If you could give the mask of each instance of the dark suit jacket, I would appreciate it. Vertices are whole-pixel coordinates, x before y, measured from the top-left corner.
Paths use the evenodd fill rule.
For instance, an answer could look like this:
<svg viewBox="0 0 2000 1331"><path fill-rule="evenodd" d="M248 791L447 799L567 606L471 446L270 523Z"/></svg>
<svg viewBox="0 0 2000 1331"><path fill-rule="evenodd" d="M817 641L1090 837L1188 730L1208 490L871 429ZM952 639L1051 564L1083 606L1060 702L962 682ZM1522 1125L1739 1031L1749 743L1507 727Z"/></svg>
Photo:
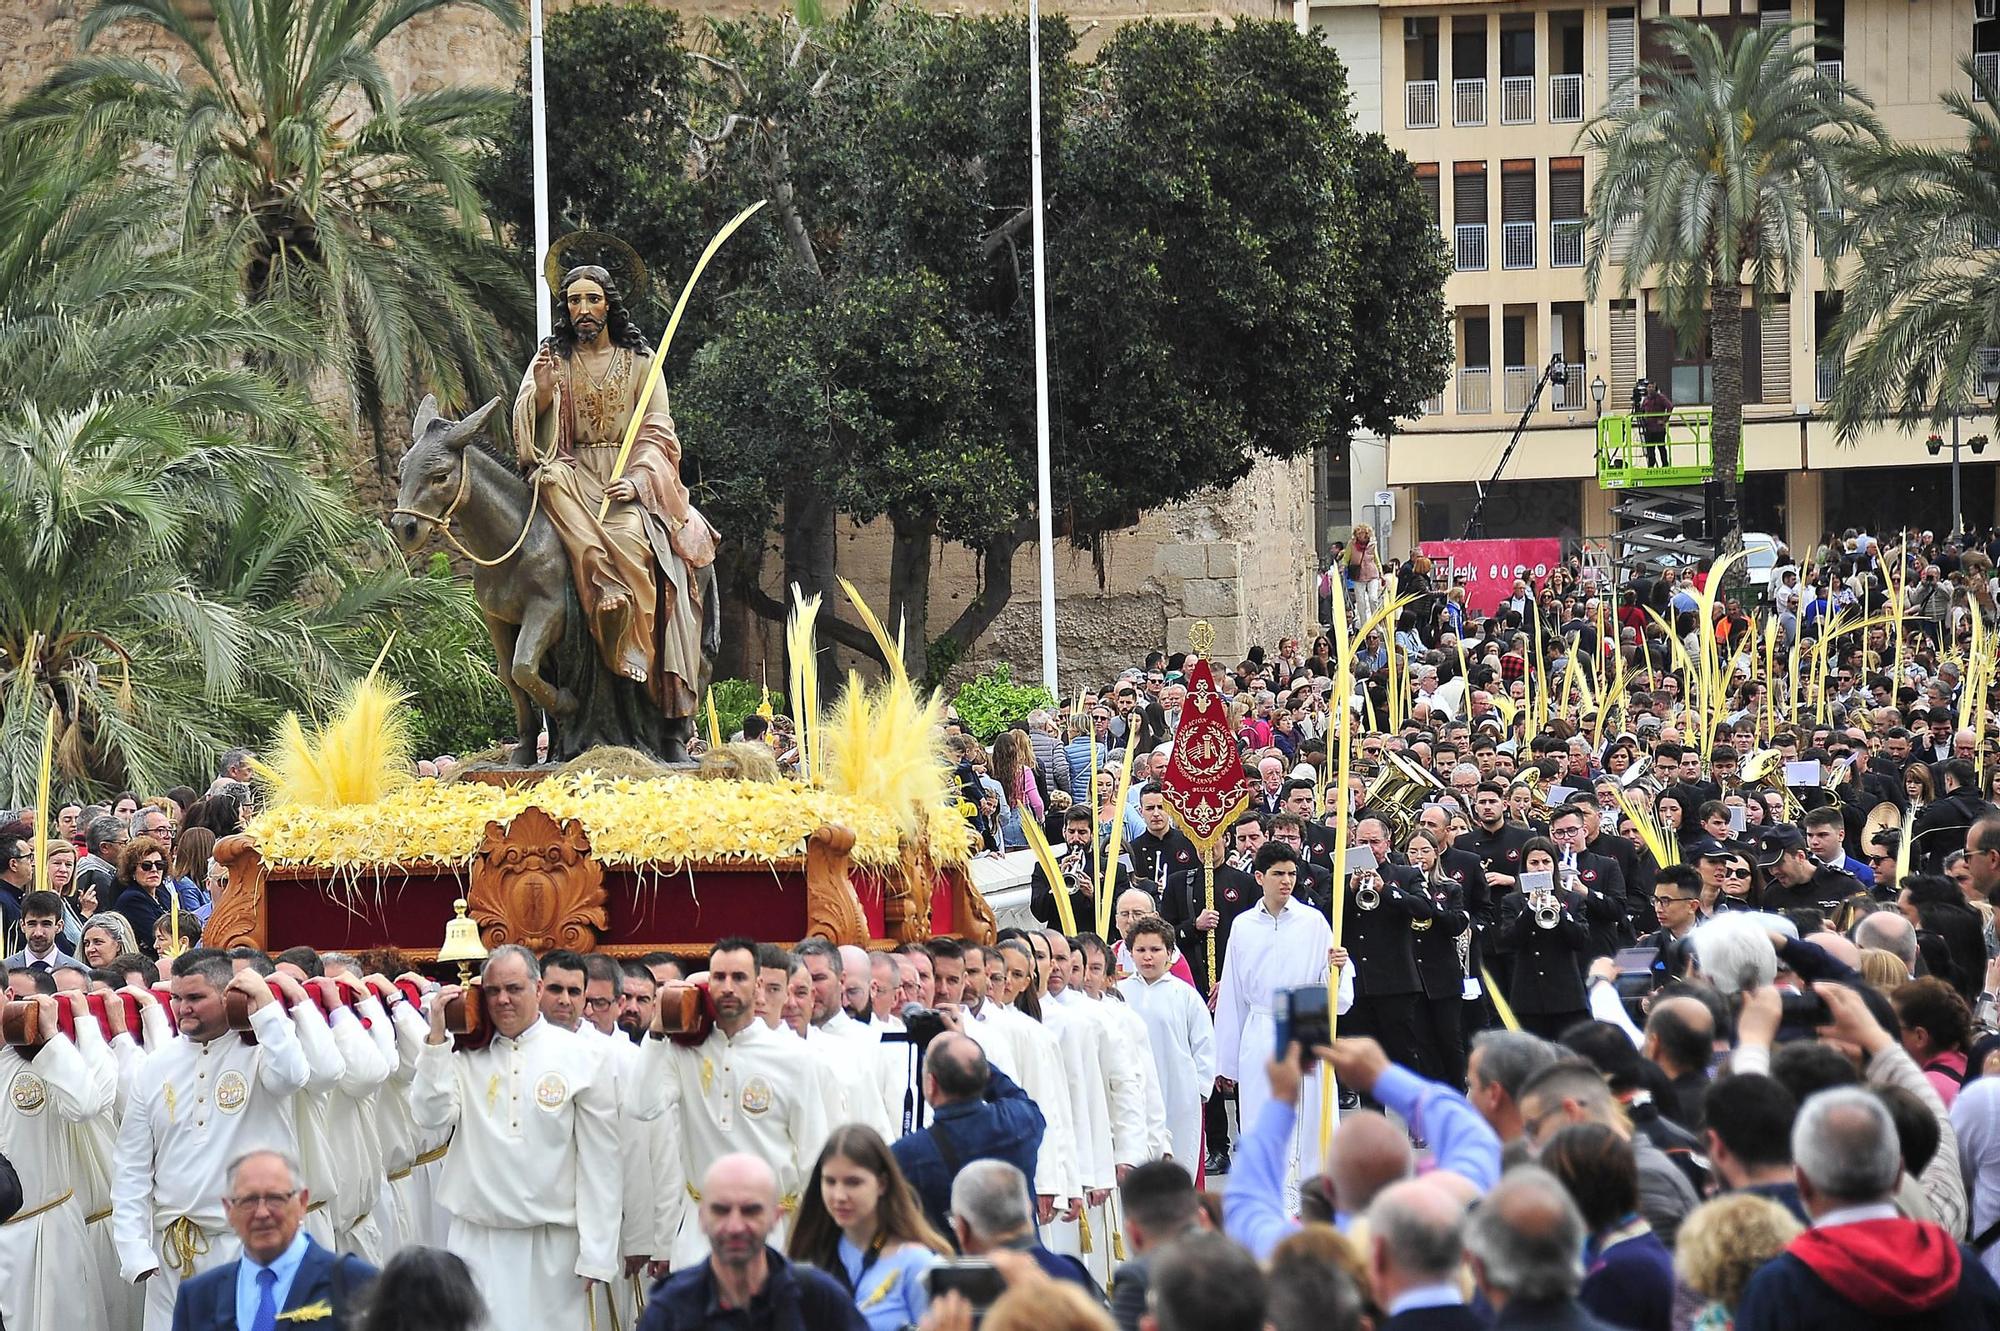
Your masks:
<svg viewBox="0 0 2000 1331"><path fill-rule="evenodd" d="M1342 945L1350 952L1354 968L1357 1000L1380 996L1413 995L1421 992L1413 941L1412 920L1433 920L1439 912L1424 889L1421 873L1414 866L1384 864L1378 869L1380 901L1376 910L1361 910L1355 898L1354 880L1350 877L1341 889L1349 894L1344 908Z"/></svg>
<svg viewBox="0 0 2000 1331"><path fill-rule="evenodd" d="M1485 1331L1486 1323L1470 1308L1463 1305L1452 1305L1410 1310L1388 1319L1381 1324L1380 1331Z"/></svg>
<svg viewBox="0 0 2000 1331"><path fill-rule="evenodd" d="M932 1225L947 1236L953 1232L948 1218L952 1182L962 1165L979 1159L998 1159L1013 1165L1032 1182L1046 1120L1033 1100L1001 1072L992 1069L984 1098L937 1107L929 1127L907 1134L891 1145L891 1150Z"/></svg>
<svg viewBox="0 0 2000 1331"><path fill-rule="evenodd" d="M339 1257L310 1239L280 1314L326 1300L332 1307L332 1318L311 1324L329 1331L346 1331L358 1297L379 1272L373 1266L352 1255ZM172 1322L173 1331L245 1331L236 1320L236 1286L239 1261L229 1261L182 1284L177 1293Z"/></svg>
<svg viewBox="0 0 2000 1331"><path fill-rule="evenodd" d="M1571 1298L1556 1301L1540 1302L1512 1301L1498 1312L1491 1324L1493 1331L1507 1331L1511 1328L1533 1328L1537 1331L1613 1331L1608 1324L1598 1319Z"/></svg>

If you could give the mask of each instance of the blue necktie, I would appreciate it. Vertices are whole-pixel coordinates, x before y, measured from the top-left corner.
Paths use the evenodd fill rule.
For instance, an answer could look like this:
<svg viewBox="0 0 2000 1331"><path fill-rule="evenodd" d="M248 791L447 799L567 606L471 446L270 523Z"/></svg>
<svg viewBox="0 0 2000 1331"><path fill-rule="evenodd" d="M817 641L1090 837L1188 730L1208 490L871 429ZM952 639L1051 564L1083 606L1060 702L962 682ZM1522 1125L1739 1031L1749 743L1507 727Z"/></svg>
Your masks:
<svg viewBox="0 0 2000 1331"><path fill-rule="evenodd" d="M259 1269L256 1277L259 1288L258 1304L250 1331L276 1331L277 1319L277 1310L275 1294L276 1274L270 1268Z"/></svg>

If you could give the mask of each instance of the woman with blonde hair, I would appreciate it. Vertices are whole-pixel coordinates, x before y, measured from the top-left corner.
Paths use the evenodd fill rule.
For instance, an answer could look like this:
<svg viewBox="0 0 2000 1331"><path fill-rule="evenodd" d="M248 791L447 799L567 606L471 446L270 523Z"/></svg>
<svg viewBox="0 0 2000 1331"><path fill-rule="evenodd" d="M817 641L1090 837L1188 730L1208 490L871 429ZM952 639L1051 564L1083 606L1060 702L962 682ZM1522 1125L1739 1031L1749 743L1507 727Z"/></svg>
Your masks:
<svg viewBox="0 0 2000 1331"><path fill-rule="evenodd" d="M1780 1254L1804 1228L1783 1205L1760 1195L1740 1192L1722 1195L1699 1206L1688 1214L1677 1233L1674 1266L1680 1282L1707 1302L1692 1324L1692 1331L1731 1331L1737 1307L1752 1275L1767 1262Z"/></svg>
<svg viewBox="0 0 2000 1331"><path fill-rule="evenodd" d="M921 1320L928 1304L924 1277L933 1266L953 1252L948 1242L931 1226L883 1138L866 1126L846 1125L830 1134L801 1193L799 1212L786 1248L789 1258L818 1267L846 1287L871 1331L898 1331Z"/></svg>
<svg viewBox="0 0 2000 1331"><path fill-rule="evenodd" d="M1858 968L1866 983L1886 995L1908 982L1911 978L1908 966L1894 954L1882 948L1862 948Z"/></svg>

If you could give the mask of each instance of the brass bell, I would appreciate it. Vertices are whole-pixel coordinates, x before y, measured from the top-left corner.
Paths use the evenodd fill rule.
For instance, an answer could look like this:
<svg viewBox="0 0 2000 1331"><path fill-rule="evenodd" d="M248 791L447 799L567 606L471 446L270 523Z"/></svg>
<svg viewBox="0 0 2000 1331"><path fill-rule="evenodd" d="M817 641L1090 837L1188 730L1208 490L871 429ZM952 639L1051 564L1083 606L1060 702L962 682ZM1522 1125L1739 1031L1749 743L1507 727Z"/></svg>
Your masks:
<svg viewBox="0 0 2000 1331"><path fill-rule="evenodd" d="M456 918L447 923L443 943L436 958L440 963L453 962L458 964L460 985L472 984L472 963L483 961L490 955L480 938L477 924L469 918L467 899L459 898L454 903Z"/></svg>

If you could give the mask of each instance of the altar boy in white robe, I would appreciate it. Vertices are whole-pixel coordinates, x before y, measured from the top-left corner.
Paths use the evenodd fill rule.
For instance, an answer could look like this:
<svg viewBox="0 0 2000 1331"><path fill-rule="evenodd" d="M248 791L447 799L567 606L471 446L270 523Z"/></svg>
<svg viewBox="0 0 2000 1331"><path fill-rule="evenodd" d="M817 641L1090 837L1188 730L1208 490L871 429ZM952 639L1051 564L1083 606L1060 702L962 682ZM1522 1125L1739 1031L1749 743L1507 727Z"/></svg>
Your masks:
<svg viewBox="0 0 2000 1331"><path fill-rule="evenodd" d="M486 960L482 981L484 1009L494 1037L482 1049L455 1051L445 1027L446 1007L458 990L448 985L433 998L430 1035L420 1055L411 1091L412 1120L423 1130L457 1129L439 1181L438 1202L451 1217L446 1246L465 1260L489 1307L488 1331L529 1331L587 1325L597 1283L609 1284L619 1273L620 1176L615 1069L598 1045L543 1018L538 1001L539 964L525 947L503 944Z"/></svg>
<svg viewBox="0 0 2000 1331"><path fill-rule="evenodd" d="M1212 1092L1216 1074L1214 1020L1196 990L1173 975L1174 929L1163 917L1147 914L1131 926L1124 941L1137 973L1117 985L1130 1007L1146 1024L1172 1147L1171 1156L1198 1175L1203 1161L1202 1142L1203 1104Z"/></svg>
<svg viewBox="0 0 2000 1331"><path fill-rule="evenodd" d="M1262 895L1258 906L1236 917L1218 988L1215 1012L1216 1074L1238 1083L1240 1122L1254 1124L1271 1096L1264 1065L1277 1049L1274 1007L1282 990L1328 984L1332 962L1342 962L1337 1010L1344 1014L1353 1003L1351 972L1343 950L1336 954L1327 918L1293 898L1299 875L1299 857L1288 844L1273 841L1260 848L1252 867ZM1319 1078L1309 1078L1302 1095L1299 1120L1302 1127L1293 1155L1293 1178L1319 1172Z"/></svg>

